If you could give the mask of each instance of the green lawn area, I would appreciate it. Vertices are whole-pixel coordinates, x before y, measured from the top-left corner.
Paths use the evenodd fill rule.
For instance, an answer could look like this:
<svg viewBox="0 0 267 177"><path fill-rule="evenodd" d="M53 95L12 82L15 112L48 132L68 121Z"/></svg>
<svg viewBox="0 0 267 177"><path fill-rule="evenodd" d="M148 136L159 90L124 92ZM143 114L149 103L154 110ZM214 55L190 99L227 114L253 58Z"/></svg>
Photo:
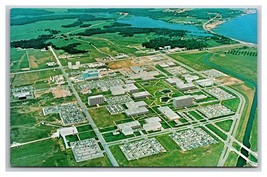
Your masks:
<svg viewBox="0 0 267 177"><path fill-rule="evenodd" d="M233 111L237 111L237 109L239 105L240 102L239 98L236 98L228 100L224 100L223 99L222 104L227 107Z"/></svg>
<svg viewBox="0 0 267 177"><path fill-rule="evenodd" d="M54 122L57 123L60 119L58 115L54 115L44 117L40 108L37 112L36 108L32 107L24 106L23 108L19 107L15 107L10 109L10 140L11 143L16 142L20 143L35 140L37 139L49 137L52 132L55 132L58 127L49 126L40 124L40 121L48 121L52 123Z"/></svg>
<svg viewBox="0 0 267 177"><path fill-rule="evenodd" d="M79 136L81 140L92 138L96 137L96 135L92 129L91 131L87 131L85 132L79 133Z"/></svg>
<svg viewBox="0 0 267 177"><path fill-rule="evenodd" d="M223 147L223 143L219 143L199 148L188 151L181 151L174 141L167 135L163 135L156 137L163 146L167 151L167 152L159 154L146 157L136 160L128 161L120 149L118 145L112 146L110 148L118 162L121 166L128 167L132 166L139 167L160 167L158 166L165 167L188 167L192 166L197 167L204 167L202 166L209 167L216 166L220 156L220 152Z"/></svg>
<svg viewBox="0 0 267 177"><path fill-rule="evenodd" d="M109 126L114 125L114 121L118 121L125 120L125 115L121 113L120 114L112 115L111 115L105 107L98 107L100 108L95 108L89 109L89 112L94 121L99 128L101 128Z"/></svg>
<svg viewBox="0 0 267 177"><path fill-rule="evenodd" d="M238 156L235 152L231 151L229 154L229 155L224 165L226 167L236 167L237 159L238 161Z"/></svg>
<svg viewBox="0 0 267 177"><path fill-rule="evenodd" d="M55 70L40 71L32 72L28 73L18 74L15 75L13 80L11 88L12 87L17 87L25 85L32 85L32 83L34 88L35 86L35 84L39 84L39 82L45 83L44 82L48 83L49 77L61 74L61 70L57 69L57 70L53 71ZM48 85L45 86L49 87Z"/></svg>
<svg viewBox="0 0 267 177"><path fill-rule="evenodd" d="M211 130L220 137L224 140L228 139L227 138L227 135L226 135L221 131L212 125L210 124L205 126Z"/></svg>
<svg viewBox="0 0 267 177"><path fill-rule="evenodd" d="M220 66L228 69L236 73L238 73L246 77L255 81L257 80L257 58L256 56L252 56L236 55L226 54L223 52L219 52L215 54L209 59L212 63L214 63ZM256 49L253 50L256 51Z"/></svg>
<svg viewBox="0 0 267 177"><path fill-rule="evenodd" d="M181 62L197 70L202 70L208 69L212 68L203 63L204 59L207 55L210 55L206 52L201 51L203 52L191 53L186 53L169 54L169 56L180 62Z"/></svg>
<svg viewBox="0 0 267 177"><path fill-rule="evenodd" d="M77 126L77 129L79 133L82 132L88 131L93 129L92 128L89 124L87 125Z"/></svg>
<svg viewBox="0 0 267 177"><path fill-rule="evenodd" d="M229 132L232 125L233 120L228 120L224 121L216 123L216 125L217 125L224 130L224 131Z"/></svg>
<svg viewBox="0 0 267 177"><path fill-rule="evenodd" d="M192 116L198 120L202 120L204 118L202 116L194 111L189 111L188 113L192 115Z"/></svg>
<svg viewBox="0 0 267 177"><path fill-rule="evenodd" d="M60 147L60 143L62 147L62 141L60 140L53 140L49 139L51 140L47 140L26 145L16 148L12 148L10 151L10 162L11 166L16 167L27 167L31 166L38 167L65 167L70 166L77 167L81 166L88 167L107 166L111 166L111 164L107 156L82 162L77 163L75 160L73 155L71 149L66 150L62 151Z"/></svg>
<svg viewBox="0 0 267 177"><path fill-rule="evenodd" d="M251 150L256 151L257 153L258 149L258 109L257 109L254 120L253 125L253 127L251 133L250 142L251 146Z"/></svg>

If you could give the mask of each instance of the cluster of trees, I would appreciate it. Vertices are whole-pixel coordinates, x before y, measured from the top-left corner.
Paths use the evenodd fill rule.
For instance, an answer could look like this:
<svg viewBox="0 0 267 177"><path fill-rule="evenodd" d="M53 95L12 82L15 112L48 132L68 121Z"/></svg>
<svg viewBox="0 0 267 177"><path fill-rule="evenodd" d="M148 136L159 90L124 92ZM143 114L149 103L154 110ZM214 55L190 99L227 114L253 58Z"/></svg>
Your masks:
<svg viewBox="0 0 267 177"><path fill-rule="evenodd" d="M97 34L113 33L117 33L117 32L121 35L125 37L131 37L135 34L141 34L154 33L158 35L162 35L172 37L182 37L186 35L186 31L182 30L174 30L159 28L146 28L130 27L127 25L119 23L116 23L110 26L105 26L104 29L96 28L92 29L88 29L83 32L81 32L74 35L89 36L91 36Z"/></svg>
<svg viewBox="0 0 267 177"><path fill-rule="evenodd" d="M132 26L130 24L126 24L117 22L115 22L110 25L103 26L103 28L108 28L121 27L127 27Z"/></svg>
<svg viewBox="0 0 267 177"><path fill-rule="evenodd" d="M86 14L87 15L82 15L78 17L77 21L74 22L66 25L62 25L61 27L65 28L69 28L78 26L83 27L89 27L90 25L91 24L87 24L83 25L84 22L98 20L105 20L108 18L96 17L92 15Z"/></svg>
<svg viewBox="0 0 267 177"><path fill-rule="evenodd" d="M36 38L32 39L15 41L11 41L10 44L11 48L18 48L18 47L26 49L28 48L39 49L44 49L42 48L48 49L48 46L51 46L56 49L60 49L63 50L68 53L71 54L85 53L89 51L84 50L80 50L76 48L76 47L80 45L80 43L73 43L66 46L59 47L55 45L50 42L47 41L56 37L53 34L58 32L55 30L46 29L46 31L50 31L51 34L45 35L41 35Z"/></svg>
<svg viewBox="0 0 267 177"><path fill-rule="evenodd" d="M202 49L208 46L207 45L203 40L199 41L192 39L188 40L174 39L162 37L154 39L153 39L147 42L142 43L143 48L144 47L153 49L157 50L160 48L158 47L171 46L171 48L179 47L182 48L184 47L190 50L191 49Z"/></svg>
<svg viewBox="0 0 267 177"><path fill-rule="evenodd" d="M46 41L53 38L53 35L51 34L47 35L43 35L37 36L39 37L35 39L23 40L15 41L11 41L10 46L13 48L19 48L17 47L24 48L28 48L41 49L46 48L47 50L47 46Z"/></svg>
<svg viewBox="0 0 267 177"><path fill-rule="evenodd" d="M55 20L72 19L77 19L78 22L82 24L83 22L97 20L105 20L109 18L98 17L92 16L94 15L84 14L63 14L52 13L52 14L45 15L28 16L26 15L18 18L17 16L11 16L10 23L11 26L16 25L21 25L33 23L40 21L47 20ZM76 23L78 23L77 21Z"/></svg>
<svg viewBox="0 0 267 177"><path fill-rule="evenodd" d="M61 32L61 31L58 30L46 29L43 31L49 31L51 35L52 34L57 34Z"/></svg>
<svg viewBox="0 0 267 177"><path fill-rule="evenodd" d="M217 34L215 35L214 35L210 37L206 37L206 39L211 39L217 42L218 43L227 45L225 44L233 44L238 42L232 40L232 39L225 37Z"/></svg>
<svg viewBox="0 0 267 177"><path fill-rule="evenodd" d="M257 56L257 52L240 50L231 50L226 52L227 54L236 55L251 56Z"/></svg>
<svg viewBox="0 0 267 177"><path fill-rule="evenodd" d="M76 47L80 45L82 43L73 43L66 46L59 47L54 45L54 44L49 43L53 48L59 50L63 50L68 53L71 54L80 54L89 52L85 50L80 50L76 48Z"/></svg>

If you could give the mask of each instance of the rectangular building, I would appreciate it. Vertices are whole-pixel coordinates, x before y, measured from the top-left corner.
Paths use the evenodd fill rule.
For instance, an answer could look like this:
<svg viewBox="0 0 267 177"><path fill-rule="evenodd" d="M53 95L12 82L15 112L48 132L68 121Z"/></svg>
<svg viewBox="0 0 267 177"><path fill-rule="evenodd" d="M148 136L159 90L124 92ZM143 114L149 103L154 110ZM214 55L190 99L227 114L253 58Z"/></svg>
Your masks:
<svg viewBox="0 0 267 177"><path fill-rule="evenodd" d="M149 112L149 110L145 107L132 107L132 108L125 110L125 114L128 116L133 116L145 114Z"/></svg>
<svg viewBox="0 0 267 177"><path fill-rule="evenodd" d="M112 95L121 95L125 94L125 89L121 86L117 85L119 86L114 86L110 87L110 92L111 90Z"/></svg>
<svg viewBox="0 0 267 177"><path fill-rule="evenodd" d="M138 91L138 87L136 87L133 83L129 83L129 84L124 85L124 88L127 92L132 93L137 92Z"/></svg>
<svg viewBox="0 0 267 177"><path fill-rule="evenodd" d="M132 94L134 98L138 99L139 98L144 98L150 96L150 93L146 91L142 91L144 92L140 92L134 93Z"/></svg>
<svg viewBox="0 0 267 177"><path fill-rule="evenodd" d="M185 95L183 96L178 97L174 98L173 99L173 106L176 108L186 107L191 106L193 105L193 101L194 97L189 95Z"/></svg>
<svg viewBox="0 0 267 177"><path fill-rule="evenodd" d="M183 83L183 81L181 79L177 78L167 78L165 81L171 85L175 85L177 83Z"/></svg>
<svg viewBox="0 0 267 177"><path fill-rule="evenodd" d="M163 106L165 107L159 107L158 110L163 114L170 120L175 120L180 118L181 117L177 114L167 106Z"/></svg>
<svg viewBox="0 0 267 177"><path fill-rule="evenodd" d="M102 95L95 95L97 96L92 96L88 97L88 105L91 106L104 103L105 99L106 98Z"/></svg>
<svg viewBox="0 0 267 177"><path fill-rule="evenodd" d="M177 81L176 86L179 90L184 91L190 90L196 88L196 86L192 83L186 83L186 84L182 82L178 82Z"/></svg>
<svg viewBox="0 0 267 177"><path fill-rule="evenodd" d="M143 125L143 129L146 131L152 131L161 130L162 126L160 123L161 119L158 117L152 117L145 119L146 124Z"/></svg>
<svg viewBox="0 0 267 177"><path fill-rule="evenodd" d="M211 79L204 79L200 80L196 80L198 81L194 82L202 87L206 87L211 86L214 84L214 81Z"/></svg>
<svg viewBox="0 0 267 177"><path fill-rule="evenodd" d="M140 128L141 128L141 124L137 121L131 121L133 122L121 123L123 124L118 124L117 127L119 130L120 131L125 135L127 135L125 136L129 135L133 134L134 131Z"/></svg>
<svg viewBox="0 0 267 177"><path fill-rule="evenodd" d="M145 107L148 105L143 101L133 102L132 100L132 102L128 102L125 104L127 108L130 108L128 109L135 107Z"/></svg>

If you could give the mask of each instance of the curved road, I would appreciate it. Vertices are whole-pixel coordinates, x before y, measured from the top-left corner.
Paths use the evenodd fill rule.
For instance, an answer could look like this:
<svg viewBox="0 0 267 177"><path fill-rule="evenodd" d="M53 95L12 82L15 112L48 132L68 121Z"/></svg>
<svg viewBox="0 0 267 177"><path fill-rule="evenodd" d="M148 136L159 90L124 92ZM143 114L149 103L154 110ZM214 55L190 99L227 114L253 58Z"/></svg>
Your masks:
<svg viewBox="0 0 267 177"><path fill-rule="evenodd" d="M213 63L209 60L210 58L213 54L210 53L206 55L204 59L204 63L214 68L223 72L239 79L247 82L252 85L255 89L255 92L252 104L248 121L246 127L245 133L243 139L243 144L249 149L251 145L250 144L250 138L253 122L254 120L257 107L257 83L254 81L238 73L232 71L228 69L220 67L220 66ZM240 167L246 165L246 160L245 160L241 157L238 158L237 166ZM248 152L245 148L242 148L241 151L247 158L249 154Z"/></svg>

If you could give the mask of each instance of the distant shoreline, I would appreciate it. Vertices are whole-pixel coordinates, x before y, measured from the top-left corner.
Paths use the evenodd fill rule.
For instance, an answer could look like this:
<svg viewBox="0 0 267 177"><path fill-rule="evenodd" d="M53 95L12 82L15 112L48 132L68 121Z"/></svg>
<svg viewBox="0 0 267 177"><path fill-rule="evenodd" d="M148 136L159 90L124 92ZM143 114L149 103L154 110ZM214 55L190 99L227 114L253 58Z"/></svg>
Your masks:
<svg viewBox="0 0 267 177"><path fill-rule="evenodd" d="M202 26L204 30L211 33L212 34L216 35L220 35L231 39L232 40L239 42L239 43L253 47L257 47L258 44L253 43L244 41L230 37L225 36L217 33L211 30L213 29L217 27L217 26L222 24L226 22L225 20L221 21L217 21L219 22L212 25L214 26L208 27L206 26L211 24L209 24L209 23L215 20L219 15L218 15L213 18L204 23ZM252 14L257 12L252 12L250 13L243 14L239 15L242 16Z"/></svg>

